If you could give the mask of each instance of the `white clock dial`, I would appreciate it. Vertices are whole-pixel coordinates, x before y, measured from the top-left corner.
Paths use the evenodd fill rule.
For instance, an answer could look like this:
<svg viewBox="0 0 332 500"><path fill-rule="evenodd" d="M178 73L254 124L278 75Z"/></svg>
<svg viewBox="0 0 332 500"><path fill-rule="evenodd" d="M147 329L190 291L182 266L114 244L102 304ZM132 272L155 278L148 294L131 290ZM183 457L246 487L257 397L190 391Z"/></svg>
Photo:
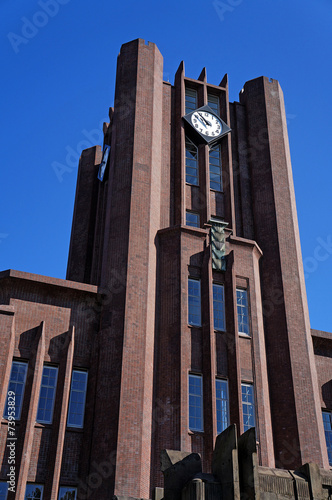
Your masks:
<svg viewBox="0 0 332 500"><path fill-rule="evenodd" d="M200 132L200 133L209 137L218 137L222 132L222 124L220 120L214 115L207 111L201 110L203 111L195 111L191 116L191 121L196 130Z"/></svg>

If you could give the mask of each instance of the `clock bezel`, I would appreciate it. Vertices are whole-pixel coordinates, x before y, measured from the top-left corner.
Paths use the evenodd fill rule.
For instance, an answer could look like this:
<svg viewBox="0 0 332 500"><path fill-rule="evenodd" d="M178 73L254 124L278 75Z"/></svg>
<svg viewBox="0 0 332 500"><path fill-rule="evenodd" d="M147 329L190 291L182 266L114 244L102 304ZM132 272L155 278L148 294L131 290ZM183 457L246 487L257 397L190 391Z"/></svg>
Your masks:
<svg viewBox="0 0 332 500"><path fill-rule="evenodd" d="M216 143L227 134L231 131L231 128L223 121L219 115L215 112L207 105L201 107L196 109L189 113L183 116L184 123L186 128L192 135L198 139L202 139L206 144L211 144ZM221 122L222 130L220 135L216 136L208 136L202 133L195 128L191 120L192 115L197 112L208 112L217 118Z"/></svg>

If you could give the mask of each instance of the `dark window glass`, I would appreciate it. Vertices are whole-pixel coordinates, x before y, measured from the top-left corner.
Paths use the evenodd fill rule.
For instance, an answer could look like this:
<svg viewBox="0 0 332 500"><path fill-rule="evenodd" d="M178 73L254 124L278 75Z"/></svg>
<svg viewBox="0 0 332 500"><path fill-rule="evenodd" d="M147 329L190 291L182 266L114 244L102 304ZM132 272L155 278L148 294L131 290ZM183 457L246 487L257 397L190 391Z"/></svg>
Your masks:
<svg viewBox="0 0 332 500"><path fill-rule="evenodd" d="M15 420L19 420L21 415L22 406L25 386L28 364L25 362L13 361L11 371L7 394L7 398L4 415L5 418L11 417L15 417Z"/></svg>
<svg viewBox="0 0 332 500"><path fill-rule="evenodd" d="M219 116L220 111L219 108L219 97L212 94L208 94L208 104L211 109Z"/></svg>
<svg viewBox="0 0 332 500"><path fill-rule="evenodd" d="M248 303L247 290L241 289L236 289L237 301L237 311L238 325L238 329L239 333L242 333L248 335L250 334L249 329L249 316Z"/></svg>
<svg viewBox="0 0 332 500"><path fill-rule="evenodd" d="M201 376L189 374L189 429L197 431L203 431L203 409L202 378Z"/></svg>
<svg viewBox="0 0 332 500"><path fill-rule="evenodd" d="M187 211L186 214L186 225L196 227L200 227L200 221L199 214L193 212Z"/></svg>
<svg viewBox="0 0 332 500"><path fill-rule="evenodd" d="M201 302L200 281L198 280L189 278L188 281L188 324L196 326L201 326Z"/></svg>
<svg viewBox="0 0 332 500"><path fill-rule="evenodd" d="M217 430L218 434L224 431L229 425L229 408L228 385L228 380L216 379L216 400L217 422Z"/></svg>
<svg viewBox="0 0 332 500"><path fill-rule="evenodd" d="M214 326L215 330L219 330L224 331L225 329L225 309L224 290L224 286L219 284L213 284L213 304L214 322Z"/></svg>
<svg viewBox="0 0 332 500"><path fill-rule="evenodd" d="M209 151L209 160L210 182L210 189L218 191L222 191L222 169L221 152L220 145L212 146Z"/></svg>
<svg viewBox="0 0 332 500"><path fill-rule="evenodd" d="M186 175L186 182L194 185L198 185L198 153L197 148L187 137L186 142L186 153L185 157Z"/></svg>
<svg viewBox="0 0 332 500"><path fill-rule="evenodd" d="M322 413L323 417L323 421L325 434L327 449L328 454L329 464L332 465L332 412L328 411L323 411Z"/></svg>
<svg viewBox="0 0 332 500"><path fill-rule="evenodd" d="M193 111L197 108L197 91L193 89L187 88L186 87L185 94L185 114L191 113Z"/></svg>
<svg viewBox="0 0 332 500"><path fill-rule="evenodd" d="M255 410L254 397L254 393L253 384L243 383L241 384L242 392L242 400L243 418L244 432L250 428L255 426Z"/></svg>
<svg viewBox="0 0 332 500"><path fill-rule="evenodd" d="M70 397L67 424L70 427L77 427L82 428L84 420L85 405L87 382L87 377L88 375L86 371L73 370L72 376Z"/></svg>
<svg viewBox="0 0 332 500"><path fill-rule="evenodd" d="M56 367L44 366L40 391L39 401L37 415L37 421L43 423L52 423L54 405L56 389L58 369Z"/></svg>

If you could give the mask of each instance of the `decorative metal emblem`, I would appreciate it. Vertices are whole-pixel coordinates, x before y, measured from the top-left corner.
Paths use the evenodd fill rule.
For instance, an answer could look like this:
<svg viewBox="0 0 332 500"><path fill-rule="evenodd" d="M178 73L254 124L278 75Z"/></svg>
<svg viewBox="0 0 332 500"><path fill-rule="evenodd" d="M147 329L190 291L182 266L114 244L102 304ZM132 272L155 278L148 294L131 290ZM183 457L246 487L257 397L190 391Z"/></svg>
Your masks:
<svg viewBox="0 0 332 500"><path fill-rule="evenodd" d="M226 237L225 233L225 229L228 225L228 223L216 219L212 219L208 222L211 224L211 242L212 264L212 268L219 271L226 271L225 245L226 245L225 239Z"/></svg>

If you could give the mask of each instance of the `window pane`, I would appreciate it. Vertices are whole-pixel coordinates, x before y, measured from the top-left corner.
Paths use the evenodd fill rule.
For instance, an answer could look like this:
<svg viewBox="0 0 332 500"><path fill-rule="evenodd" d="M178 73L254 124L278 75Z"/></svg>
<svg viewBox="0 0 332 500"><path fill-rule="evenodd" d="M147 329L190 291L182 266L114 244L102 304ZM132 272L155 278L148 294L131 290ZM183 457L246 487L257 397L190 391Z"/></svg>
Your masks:
<svg viewBox="0 0 332 500"><path fill-rule="evenodd" d="M19 420L21 415L22 405L27 372L28 364L25 362L13 361L9 383L8 385L7 398L4 414L4 418L10 419L15 418L15 420Z"/></svg>
<svg viewBox="0 0 332 500"><path fill-rule="evenodd" d="M192 167L188 165L186 169L186 172L187 176L194 177L194 179L197 175L197 171L196 168Z"/></svg>
<svg viewBox="0 0 332 500"><path fill-rule="evenodd" d="M329 464L332 465L332 412L327 411L323 411L322 413L323 417L323 422L325 434L327 449L328 454Z"/></svg>
<svg viewBox="0 0 332 500"><path fill-rule="evenodd" d="M237 300L237 309L238 329L239 333L243 333L247 335L251 334L250 333L249 328L249 316L247 296L247 290L239 289L236 290Z"/></svg>
<svg viewBox="0 0 332 500"><path fill-rule="evenodd" d="M254 396L253 385L249 384L241 383L242 395L242 400L243 418L244 432L250 428L255 426L255 413Z"/></svg>
<svg viewBox="0 0 332 500"><path fill-rule="evenodd" d="M190 279L189 277L188 282L188 323L192 325L201 326L201 301L200 284L200 280Z"/></svg>
<svg viewBox="0 0 332 500"><path fill-rule="evenodd" d="M198 185L198 161L197 148L187 137L186 142L186 157L185 161L186 171L186 182L191 184Z"/></svg>
<svg viewBox="0 0 332 500"><path fill-rule="evenodd" d="M82 371L74 370L72 374L71 390L70 395L69 408L68 412L67 425L72 427L76 427L83 428L85 406L85 402L87 382L87 372Z"/></svg>
<svg viewBox="0 0 332 500"><path fill-rule="evenodd" d="M229 425L229 409L228 386L228 381L226 380L216 379L216 398L217 420L217 430L218 434L225 430Z"/></svg>
<svg viewBox="0 0 332 500"><path fill-rule="evenodd" d="M3 481L0 481L0 500L7 500L8 487L8 483Z"/></svg>
<svg viewBox="0 0 332 500"><path fill-rule="evenodd" d="M186 87L185 94L185 113L187 114L191 112L197 108L197 91L193 89L187 88Z"/></svg>
<svg viewBox="0 0 332 500"><path fill-rule="evenodd" d="M77 489L73 487L60 487L59 491L59 495L58 500L76 500L76 497Z"/></svg>
<svg viewBox="0 0 332 500"><path fill-rule="evenodd" d="M58 369L57 367L44 366L43 371L38 408L37 415L37 421L43 423L51 423L52 421L56 389Z"/></svg>
<svg viewBox="0 0 332 500"><path fill-rule="evenodd" d="M37 484L27 484L26 489L25 496L25 500L42 500L43 492L43 485Z"/></svg>
<svg viewBox="0 0 332 500"><path fill-rule="evenodd" d="M203 429L203 411L202 384L202 377L200 376L189 374L189 427L191 430L202 431Z"/></svg>
<svg viewBox="0 0 332 500"><path fill-rule="evenodd" d="M195 227L200 227L200 225L199 214L187 211L186 214L186 225L187 225Z"/></svg>
<svg viewBox="0 0 332 500"><path fill-rule="evenodd" d="M219 97L212 94L208 94L208 104L213 111L219 115Z"/></svg>
<svg viewBox="0 0 332 500"><path fill-rule="evenodd" d="M215 190L222 191L222 167L221 156L220 145L210 148L209 155L209 159L210 181L210 188Z"/></svg>
<svg viewBox="0 0 332 500"><path fill-rule="evenodd" d="M213 284L213 301L214 323L214 329L225 331L225 312L224 293L224 289L223 285Z"/></svg>

